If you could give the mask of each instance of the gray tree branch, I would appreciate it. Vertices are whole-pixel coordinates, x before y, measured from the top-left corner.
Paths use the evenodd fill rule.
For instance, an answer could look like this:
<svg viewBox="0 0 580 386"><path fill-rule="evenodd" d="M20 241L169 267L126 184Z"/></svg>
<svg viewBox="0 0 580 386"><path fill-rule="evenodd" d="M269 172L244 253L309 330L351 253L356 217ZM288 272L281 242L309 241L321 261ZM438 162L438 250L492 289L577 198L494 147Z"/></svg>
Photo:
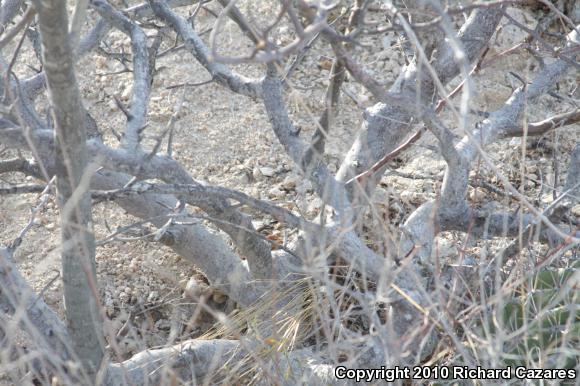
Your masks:
<svg viewBox="0 0 580 386"><path fill-rule="evenodd" d="M79 358L89 378L93 380L104 358L104 342L101 315L98 307L95 262L95 245L92 227L91 202L86 181L87 163L85 118L74 70L73 53L69 40L66 1L54 0L43 2L35 2L39 22L49 98L53 112L55 124L56 162L57 188L61 214L62 246L62 264L67 327L71 337L75 353Z"/></svg>

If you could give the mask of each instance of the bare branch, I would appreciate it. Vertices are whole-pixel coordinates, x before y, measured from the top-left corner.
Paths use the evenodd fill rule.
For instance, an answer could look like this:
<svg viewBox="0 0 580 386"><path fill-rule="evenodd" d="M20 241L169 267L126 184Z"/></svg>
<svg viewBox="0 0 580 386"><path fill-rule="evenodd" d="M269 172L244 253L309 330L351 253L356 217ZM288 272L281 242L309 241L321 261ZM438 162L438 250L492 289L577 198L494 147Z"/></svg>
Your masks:
<svg viewBox="0 0 580 386"><path fill-rule="evenodd" d="M145 126L146 122L147 107L149 102L151 87L153 69L150 67L149 54L147 47L147 37L141 28L120 12L116 10L104 0L91 0L91 6L95 8L101 15L106 20L131 38L133 61L133 81L132 96L130 114L122 141L122 146L128 149L135 149L139 147L140 140L139 135Z"/></svg>
<svg viewBox="0 0 580 386"><path fill-rule="evenodd" d="M30 336L36 338L34 342L55 356L52 364L53 368L58 366L58 361L65 361L74 357L66 327L60 320L58 316L31 288L19 272L13 261L12 252L9 248L0 247L0 313L7 312L20 319L20 323Z"/></svg>
<svg viewBox="0 0 580 386"><path fill-rule="evenodd" d="M0 174L10 172L19 172L25 174L25 175L40 176L40 171L36 165L24 159L18 158L0 161Z"/></svg>
<svg viewBox="0 0 580 386"><path fill-rule="evenodd" d="M313 166L324 153L326 140L329 135L330 131L333 126L333 116L337 113L340 94L340 90L345 78L345 68L336 60L334 59L329 76L329 84L326 91L325 102L326 106L316 128L309 147L306 151L303 159L301 163L303 168L307 170Z"/></svg>
<svg viewBox="0 0 580 386"><path fill-rule="evenodd" d="M239 303L243 305L250 305L258 299L269 285L254 281L246 264L230 248L221 237L210 232L202 224L186 225L167 224L166 216L172 212L170 208L176 208L177 200L171 196L151 194L145 194L128 197L120 197L116 201L123 209L135 216L145 219L154 219L153 224L160 229L166 226L160 241L169 246L182 257L190 261L202 270L211 283ZM100 190L117 190L123 188L130 180L128 176L112 172L101 171L96 173L91 187ZM286 270L279 267L276 271L282 275L286 275Z"/></svg>
<svg viewBox="0 0 580 386"><path fill-rule="evenodd" d="M120 363L109 366L104 382L108 386L134 384L138 385L151 383L156 384L161 381L169 368L183 381L189 381L193 378L200 383L206 382L225 364L231 361L239 360L241 355L238 342L233 340L215 340L193 340L171 347L161 349L144 351L135 355L130 359Z"/></svg>
<svg viewBox="0 0 580 386"><path fill-rule="evenodd" d="M4 48L8 44L12 41L12 40L22 29L27 27L34 17L36 10L32 7L28 7L22 17L19 21L13 28L6 32L0 41L0 49Z"/></svg>
<svg viewBox="0 0 580 386"><path fill-rule="evenodd" d="M471 165L477 156L481 156L485 161L496 173L509 191L521 200L526 207L556 234L560 237L565 238L569 236L563 233L544 215L532 205L528 201L497 169L483 150L485 146L497 140L505 129L514 126L517 122L525 105L548 91L556 82L571 66L568 60L561 59L554 62L539 72L533 82L528 86L518 88L502 108L491 114L489 118L483 121L472 133L465 131L466 136L455 147L458 157L455 161L446 160L448 164L445 175L441 195L441 203L429 202L424 204L411 215L405 224L405 230L401 245L403 255L407 254L417 246L422 247L416 257L426 265L430 257L432 240L439 231L446 228L445 224L461 222L468 217L468 206L465 199L468 183L468 176ZM441 146L449 147L453 146L453 141L441 139ZM571 42L577 41L578 37L574 31L569 35Z"/></svg>
<svg viewBox="0 0 580 386"><path fill-rule="evenodd" d="M4 33L5 31L5 25L11 21L12 21L20 9L24 2L23 0L7 0L3 1L0 7L0 24L1 32Z"/></svg>
<svg viewBox="0 0 580 386"><path fill-rule="evenodd" d="M361 369L385 366L439 366L446 358L470 367L503 365L514 343L536 332L515 332L504 323L503 302L519 301L521 292L537 295L531 275L543 267L569 269L580 238L578 218L580 146L574 143L575 125L579 121L576 80L566 71L578 68L578 27L568 25L577 16L569 4L508 0L444 4L438 0L372 1L283 1L268 9L232 0L149 0L144 3L115 5L104 0L77 0L81 17L87 1L95 11L68 24L63 0L33 0L43 28L27 27L24 1L6 0L0 6L0 42L16 47L8 58L1 57L0 156L0 195L24 194L20 197L7 197L2 207L30 199L30 192L42 192L42 202L48 202L51 183L58 177L63 236L64 263L70 264L69 251L91 258L92 240L71 237L93 232L87 205L112 206L135 219L103 220L107 233L98 246L139 241L164 244L194 267L195 278L156 289L164 296L141 305L137 288L128 299L105 290L107 316L119 320L117 301L131 313L119 332L97 330L122 363L103 363L95 379L105 385L186 383L337 384L335 365ZM79 372L78 335L52 337L50 310L35 310L43 295L25 294L26 281L11 276L15 264L0 251L0 336L13 382L89 383L99 363ZM119 130L101 102L111 92L111 79L100 77L94 117L108 120L101 125L84 111L73 71L75 61L96 47L112 28L130 38L130 50L104 54L121 59L122 70L108 73L132 76L133 100L117 104L126 119ZM257 130L235 138L231 151L208 159L209 149L175 143L201 118L198 103L213 103L210 113L219 120L241 119ZM188 109L190 87L214 82L222 86L219 93L249 95L248 103L263 102L263 116L252 110L228 113L214 107L217 94L196 96ZM173 54L185 49L206 81L196 83L170 68ZM104 287L96 284L93 266L87 265L74 278L83 281L78 298L97 297ZM8 250L11 254L27 233L55 211L38 205ZM215 164L201 173L217 171L212 186L192 175L191 156ZM309 84L305 105L295 100L290 73L296 68ZM339 105L341 91L353 99L362 113L362 125L351 144L354 105ZM131 358L119 347L134 329L146 342ZM165 324L139 321L153 307L161 313L175 312L166 335ZM273 133L286 154L253 158L249 153L269 145ZM501 83L501 65L517 82L505 79L513 93L501 107L491 107L508 97L488 83ZM574 342L559 342L538 353L549 365ZM209 143L228 134L214 132L213 119L194 138ZM158 328L166 343L152 349L142 327ZM551 132L548 145L527 151L527 137ZM537 116L537 102L556 115L530 124L530 109ZM515 148L501 139L523 135L521 157L512 157ZM9 337L15 330L38 341L24 347ZM379 102L367 108L367 101L351 95L361 89ZM115 32L104 44L124 47L126 39ZM343 158L336 178L324 161ZM251 44L246 52L232 39L221 39L226 32ZM166 113L174 105L166 125L147 110ZM219 323L199 340L189 340L205 331L210 317ZM405 169L395 169L409 157L393 159L414 145ZM326 58L329 48L335 57L331 68L312 55ZM275 202L257 197L271 184ZM417 143L427 130L435 136L435 143ZM304 138L304 120L310 120L313 138ZM331 69L325 94L319 77ZM574 330L573 312L560 330ZM532 56L538 63L522 60L507 70L506 63ZM69 296L71 279L65 269L65 294ZM83 66L83 80L98 75ZM499 237L510 237L508 248L501 248ZM286 176L288 157L297 170ZM524 361L538 364L536 355L526 354ZM38 246L38 239L31 237L23 247ZM21 214L0 215L0 224ZM153 83L157 64L165 73ZM62 352L52 356L51 338ZM60 15L60 22L49 23L48 15ZM69 322L76 318L65 300ZM569 163L565 187L560 175ZM92 25L80 42L79 30ZM162 96L149 107L151 93ZM391 177L373 192L384 174ZM435 163L426 149L445 161ZM264 69L252 78L240 74ZM219 172L244 173L241 179ZM155 142L147 150L140 138ZM273 131L263 137L264 122ZM476 100L475 85L485 92ZM41 59L40 35L46 44ZM496 146L507 153L494 157ZM167 79L178 86L160 86ZM500 52L484 62L486 53ZM537 99L547 93L556 100ZM284 162L273 171L271 162ZM153 134L141 135L147 125ZM20 81L21 74L37 74ZM512 30L520 30L512 43ZM167 89L184 87L176 94Z"/></svg>
<svg viewBox="0 0 580 386"><path fill-rule="evenodd" d="M321 163L310 166L305 171L302 161L307 148L298 136L298 132L290 120L283 101L282 94L282 85L278 75L277 70L274 64L269 64L266 77L263 84L264 103L269 120L276 135L288 154L314 184L320 197L339 212L343 212L348 202L345 193L344 187L331 176L326 166Z"/></svg>
<svg viewBox="0 0 580 386"><path fill-rule="evenodd" d="M148 1L140 4L138 4L127 8L123 11L130 14L133 14L139 18L144 18L152 16L153 14L152 8ZM167 0L166 2L169 7L174 8L182 7L192 5L197 3L198 6L210 2L210 0Z"/></svg>
<svg viewBox="0 0 580 386"><path fill-rule="evenodd" d="M69 30L71 42L71 46L75 52L80 38L80 33L83 23L85 22L88 4L88 0L77 0L75 6L70 24Z"/></svg>
<svg viewBox="0 0 580 386"><path fill-rule="evenodd" d="M562 127L580 122L580 108L572 111L552 116L541 121L532 123L528 123L526 127L516 126L508 127L503 130L500 137L521 137L525 135L530 136L536 136L544 134Z"/></svg>
<svg viewBox="0 0 580 386"><path fill-rule="evenodd" d="M163 194L169 194L181 196L186 196L185 198L191 205L197 205L201 202L211 201L213 195L225 199L233 199L241 203L269 214L278 220L290 226L309 231L315 232L321 230L318 226L296 216L291 212L285 209L264 201L253 198L241 192L221 187L217 187L206 185L184 185L180 184L168 185L164 185L144 183L137 183L131 187L112 191L94 192L92 197L107 200L113 200L119 197L136 195L148 193Z"/></svg>
<svg viewBox="0 0 580 386"><path fill-rule="evenodd" d="M312 23L302 30L300 35L295 38L292 42L281 48L276 47L272 42L264 40L266 37L261 37L257 43L255 48L250 55L233 57L231 56L222 56L216 52L216 40L226 15L231 17L231 10L235 2L231 1L221 14L218 17L216 21L210 37L212 52L212 58L221 63L246 63L250 62L269 63L282 60L290 55L303 49L309 40L314 38L318 34L327 27L326 18L329 7L325 6L316 6L317 10L316 15L311 18ZM287 3L283 3L283 12L285 7ZM281 15L276 19L279 21ZM243 24L240 25L245 28Z"/></svg>
<svg viewBox="0 0 580 386"><path fill-rule="evenodd" d="M235 5L235 1L225 0L217 0L228 13L228 16L236 23L247 37L252 40L253 43L258 44L261 40L261 38L251 25L247 22L242 14L239 9Z"/></svg>
<svg viewBox="0 0 580 386"><path fill-rule="evenodd" d="M482 148L496 140L508 129L516 125L525 105L547 92L570 67L569 60L559 59L538 73L530 85L517 89L508 100L502 108L496 111L470 134L467 130L466 135L456 147L465 163L464 168L473 162L478 154L483 154ZM465 169L454 172L447 177L442 192L443 197L452 190L456 191L455 195L463 197L467 186L467 179L458 179L459 175L465 175ZM569 36L571 44L578 43L579 36L573 31ZM457 190L458 183L462 185L461 189Z"/></svg>
<svg viewBox="0 0 580 386"><path fill-rule="evenodd" d="M15 185L17 186L0 187L0 195L12 195L16 194L37 193L41 192L45 189L43 185Z"/></svg>
<svg viewBox="0 0 580 386"><path fill-rule="evenodd" d="M173 12L164 2L152 1L151 4L154 13L173 28L182 38L187 48L196 59L211 75L213 80L237 93L254 98L260 98L262 94L261 86L260 82L255 80L246 78L231 71L227 66L213 61L209 50L193 29L190 24Z"/></svg>
<svg viewBox="0 0 580 386"><path fill-rule="evenodd" d="M339 180L346 181L367 170L384 156L392 151L408 132L413 122L408 108L394 106L389 103L379 103L366 110L363 124L356 140L347 155L337 174ZM458 37L466 50L465 55L469 62L474 61L484 49L492 35L501 17L501 10L493 9L478 9L472 13L459 32ZM407 100L416 101L419 90L421 100L428 101L433 93L433 81L428 77L422 77L414 64L410 64L391 88L395 92L400 91L410 96ZM441 41L433 65L441 83L446 84L460 72L454 57L454 49L447 43ZM380 172L374 178L367 180L364 186L366 193L370 193L381 176Z"/></svg>
<svg viewBox="0 0 580 386"><path fill-rule="evenodd" d="M111 170L118 171L132 175L142 179L157 178L169 183L202 185L202 183L193 179L181 165L167 156L153 155L122 149L117 150L108 148L97 138L92 138L87 143L87 148L94 161ZM271 279L271 249L269 245L255 235L251 222L247 216L230 207L225 200L218 198L210 199L196 203L211 216L224 221L216 224L230 236L250 262L253 273L263 279ZM0 143L27 148L27 144L23 137L22 131L15 129L7 129L0 139ZM34 132L34 139L43 146L43 155L48 156L52 154L53 144L51 131ZM117 186L110 190L121 188Z"/></svg>

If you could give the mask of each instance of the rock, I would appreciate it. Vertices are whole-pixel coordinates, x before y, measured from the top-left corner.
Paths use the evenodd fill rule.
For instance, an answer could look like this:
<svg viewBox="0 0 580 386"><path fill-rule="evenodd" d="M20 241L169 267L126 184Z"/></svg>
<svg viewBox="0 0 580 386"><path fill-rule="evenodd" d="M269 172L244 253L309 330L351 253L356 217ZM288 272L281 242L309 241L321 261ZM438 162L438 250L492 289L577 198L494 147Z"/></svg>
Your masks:
<svg viewBox="0 0 580 386"><path fill-rule="evenodd" d="M148 296L147 298L147 302L153 302L159 298L159 294L158 291L151 291Z"/></svg>
<svg viewBox="0 0 580 386"><path fill-rule="evenodd" d="M188 281L185 287L184 295L192 299L197 300L208 292L209 288L205 283L201 282L192 276Z"/></svg>
<svg viewBox="0 0 580 386"><path fill-rule="evenodd" d="M118 345L122 353L126 355L134 352L140 348L140 342L139 342L135 339L134 339L130 336L125 336L122 342L123 343Z"/></svg>
<svg viewBox="0 0 580 386"><path fill-rule="evenodd" d="M259 198L261 197L261 193L259 188L255 186L250 189L250 194L252 197Z"/></svg>
<svg viewBox="0 0 580 386"><path fill-rule="evenodd" d="M123 292L119 294L119 299L121 302L122 303L127 303L129 300L129 295L127 293Z"/></svg>
<svg viewBox="0 0 580 386"><path fill-rule="evenodd" d="M310 181L306 179L304 179L297 185L296 190L296 192L299 194L303 195L307 193L307 192L311 192L314 190Z"/></svg>
<svg viewBox="0 0 580 386"><path fill-rule="evenodd" d="M572 215L576 217L576 218L580 218L580 204L573 206L571 210Z"/></svg>
<svg viewBox="0 0 580 386"><path fill-rule="evenodd" d="M516 148L521 147L521 139L517 137L513 137L509 142L509 146L513 148Z"/></svg>
<svg viewBox="0 0 580 386"><path fill-rule="evenodd" d="M218 290L215 290L212 295L212 299L215 303L220 304L222 304L226 302L227 301L227 297L225 294Z"/></svg>
<svg viewBox="0 0 580 386"><path fill-rule="evenodd" d="M382 45L384 49L390 49L393 44L393 37L386 35L388 36L384 36L381 40Z"/></svg>
<svg viewBox="0 0 580 386"><path fill-rule="evenodd" d="M237 175L236 179L238 183L238 184L243 185L249 184L250 182L250 178L247 172L242 172Z"/></svg>
<svg viewBox="0 0 580 386"><path fill-rule="evenodd" d="M445 238L437 238L437 242L433 244L432 256L434 257L445 258L455 256L459 253L456 245L452 240Z"/></svg>
<svg viewBox="0 0 580 386"><path fill-rule="evenodd" d="M107 68L107 60L105 57L101 56L97 56L95 62L96 67L101 70Z"/></svg>
<svg viewBox="0 0 580 386"><path fill-rule="evenodd" d="M273 168L269 167L263 167L259 168L259 170L262 175L266 177L272 177L275 175L275 171Z"/></svg>
<svg viewBox="0 0 580 386"><path fill-rule="evenodd" d="M417 205L423 203L425 200L424 196L420 193L413 191L408 191L406 190L402 192L400 196L402 201L412 204L416 204Z"/></svg>
<svg viewBox="0 0 580 386"><path fill-rule="evenodd" d="M132 94L132 87L128 85L124 88L124 89L120 97L122 101L127 101L131 98Z"/></svg>
<svg viewBox="0 0 580 386"><path fill-rule="evenodd" d="M169 320L165 319L161 319L155 322L155 327L159 330L170 330L171 326L171 324Z"/></svg>
<svg viewBox="0 0 580 386"><path fill-rule="evenodd" d="M318 214L318 212L319 212L323 202L322 201L320 198L316 197L308 205L307 213L311 215L314 214Z"/></svg>
<svg viewBox="0 0 580 386"><path fill-rule="evenodd" d="M153 80L153 83L154 87L159 88L163 86L165 82L165 81L162 77L156 76L155 76Z"/></svg>
<svg viewBox="0 0 580 386"><path fill-rule="evenodd" d="M107 104L107 105L111 111L117 111L118 109L117 103L116 103L114 99L110 99Z"/></svg>
<svg viewBox="0 0 580 386"><path fill-rule="evenodd" d="M258 180L262 178L262 175L258 167L254 167L252 171L252 174L255 180Z"/></svg>
<svg viewBox="0 0 580 386"><path fill-rule="evenodd" d="M271 198L281 199L285 198L286 193L279 188L279 187L276 186L274 187L268 191L268 196Z"/></svg>
<svg viewBox="0 0 580 386"><path fill-rule="evenodd" d="M108 293L105 293L105 297L104 301L105 311L108 317L112 317L114 314L114 301L110 293L106 292Z"/></svg>
<svg viewBox="0 0 580 386"><path fill-rule="evenodd" d="M534 164L526 166L526 168L527 172L531 174L536 174L536 173L538 169L537 165L532 165Z"/></svg>
<svg viewBox="0 0 580 386"><path fill-rule="evenodd" d="M552 203L553 201L553 197L551 193L549 194L543 194L541 198L541 203L546 206Z"/></svg>
<svg viewBox="0 0 580 386"><path fill-rule="evenodd" d="M299 181L298 177L293 175L289 175L284 178L284 179L281 185L285 190L290 191L295 189Z"/></svg>
<svg viewBox="0 0 580 386"><path fill-rule="evenodd" d="M486 195L486 194L483 190L483 189L478 188L474 188L473 190L472 188L469 194L469 198L471 202L480 202L485 199Z"/></svg>
<svg viewBox="0 0 580 386"><path fill-rule="evenodd" d="M265 222L260 220L254 220L253 219L252 224L255 230L259 232L260 231L266 228L266 226L267 226Z"/></svg>

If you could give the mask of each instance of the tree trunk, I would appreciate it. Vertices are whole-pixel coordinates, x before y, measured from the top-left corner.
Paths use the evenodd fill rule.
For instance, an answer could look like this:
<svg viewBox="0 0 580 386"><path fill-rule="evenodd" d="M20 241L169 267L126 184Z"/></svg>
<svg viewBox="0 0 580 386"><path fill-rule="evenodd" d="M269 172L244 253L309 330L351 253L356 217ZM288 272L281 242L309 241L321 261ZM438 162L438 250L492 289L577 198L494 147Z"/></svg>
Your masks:
<svg viewBox="0 0 580 386"><path fill-rule="evenodd" d="M70 44L65 0L48 0L35 3L38 13L43 51L44 68L46 73L49 97L55 124L55 132L58 198L61 213L62 249L62 265L67 326L73 341L74 350L88 376L93 379L101 364L103 356L102 322L96 299L97 291L95 268L95 243L92 227L90 194L88 192L90 177L85 175L87 168L86 131L84 125L84 112L75 76L72 50Z"/></svg>

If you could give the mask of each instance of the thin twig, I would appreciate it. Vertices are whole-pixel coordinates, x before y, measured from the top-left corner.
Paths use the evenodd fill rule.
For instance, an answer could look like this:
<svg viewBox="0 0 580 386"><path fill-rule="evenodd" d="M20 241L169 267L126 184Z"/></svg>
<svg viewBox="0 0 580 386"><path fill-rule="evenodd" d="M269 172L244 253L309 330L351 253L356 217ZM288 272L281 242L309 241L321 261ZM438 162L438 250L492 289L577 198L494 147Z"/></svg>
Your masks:
<svg viewBox="0 0 580 386"><path fill-rule="evenodd" d="M7 32L4 35L0 41L0 50L10 43L15 36L23 29L27 28L29 23L30 23L36 14L36 10L32 6L28 6L24 14L17 24Z"/></svg>

